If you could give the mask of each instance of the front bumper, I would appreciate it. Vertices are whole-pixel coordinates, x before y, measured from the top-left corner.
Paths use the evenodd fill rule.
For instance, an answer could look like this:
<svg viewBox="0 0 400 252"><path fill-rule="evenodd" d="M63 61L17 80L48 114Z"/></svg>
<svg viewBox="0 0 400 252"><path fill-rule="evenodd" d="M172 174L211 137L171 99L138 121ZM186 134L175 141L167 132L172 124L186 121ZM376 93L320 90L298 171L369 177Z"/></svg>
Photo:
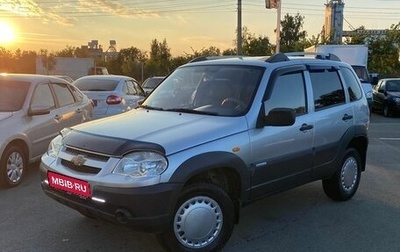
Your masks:
<svg viewBox="0 0 400 252"><path fill-rule="evenodd" d="M162 232L168 227L177 198L181 188L181 184L173 184L169 183L137 188L118 188L99 186L92 187L92 196L87 198L55 189L49 186L47 179L47 171L42 163L40 167L41 186L46 195L63 204L85 215L103 219L111 222L128 226L135 230L153 233Z"/></svg>

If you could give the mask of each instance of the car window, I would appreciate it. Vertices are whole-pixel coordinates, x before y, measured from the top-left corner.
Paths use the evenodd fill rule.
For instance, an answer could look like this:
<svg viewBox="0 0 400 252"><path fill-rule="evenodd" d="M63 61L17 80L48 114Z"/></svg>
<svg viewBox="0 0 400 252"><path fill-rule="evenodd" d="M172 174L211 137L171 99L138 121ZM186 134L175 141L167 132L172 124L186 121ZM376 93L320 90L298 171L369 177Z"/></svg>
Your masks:
<svg viewBox="0 0 400 252"><path fill-rule="evenodd" d="M333 69L325 69L321 70L310 70L310 74L312 85L313 92L314 96L314 102L315 110L323 109L331 106L345 103L345 97L343 87L339 77L337 71Z"/></svg>
<svg viewBox="0 0 400 252"><path fill-rule="evenodd" d="M70 87L73 94L77 102L78 102L82 101L84 96L83 97L83 93L82 93L75 87L71 85L72 86L68 86Z"/></svg>
<svg viewBox="0 0 400 252"><path fill-rule="evenodd" d="M118 80L114 80L96 79L80 79L76 81L75 82L74 84L79 90L84 91L114 91L116 88L119 82Z"/></svg>
<svg viewBox="0 0 400 252"><path fill-rule="evenodd" d="M163 84L159 85L143 103L143 106L151 107L166 110L177 109L177 108L224 116L238 116L243 114L249 109L265 69L261 67L245 66L216 65L193 66L189 65L177 69L163 81Z"/></svg>
<svg viewBox="0 0 400 252"><path fill-rule="evenodd" d="M54 90L60 107L66 106L71 104L75 103L75 100L73 95L67 85L63 84L52 84L52 86Z"/></svg>
<svg viewBox="0 0 400 252"><path fill-rule="evenodd" d="M146 79L144 83L143 82L143 87L148 88L154 88L164 79L162 78L156 77L153 77Z"/></svg>
<svg viewBox="0 0 400 252"><path fill-rule="evenodd" d="M386 82L386 90L390 92L399 92L400 90L400 80L390 80Z"/></svg>
<svg viewBox="0 0 400 252"><path fill-rule="evenodd" d="M341 71L342 74L345 82L346 82L347 85L350 98L350 101L354 101L360 99L362 96L362 91L358 83L356 76L354 76L353 72L346 68L342 68Z"/></svg>
<svg viewBox="0 0 400 252"><path fill-rule="evenodd" d="M126 81L125 85L124 85L126 89L126 94L132 95L136 95L136 91L134 87L134 85L132 81Z"/></svg>
<svg viewBox="0 0 400 252"><path fill-rule="evenodd" d="M295 110L296 115L301 115L306 113L306 99L305 84L302 72L298 72L294 73L290 73L279 76L275 79L270 97L265 103L265 110L267 115L271 109L276 108L291 108Z"/></svg>
<svg viewBox="0 0 400 252"><path fill-rule="evenodd" d="M133 83L136 95L138 95L145 96L145 92L144 91L141 87L140 84L134 81Z"/></svg>
<svg viewBox="0 0 400 252"><path fill-rule="evenodd" d="M52 109L56 107L50 87L48 84L41 84L43 85L38 85L35 90L33 95L31 105L31 109L35 110L44 109Z"/></svg>
<svg viewBox="0 0 400 252"><path fill-rule="evenodd" d="M29 82L16 81L0 80L0 112L6 112L17 111L21 109L24 103L30 86Z"/></svg>

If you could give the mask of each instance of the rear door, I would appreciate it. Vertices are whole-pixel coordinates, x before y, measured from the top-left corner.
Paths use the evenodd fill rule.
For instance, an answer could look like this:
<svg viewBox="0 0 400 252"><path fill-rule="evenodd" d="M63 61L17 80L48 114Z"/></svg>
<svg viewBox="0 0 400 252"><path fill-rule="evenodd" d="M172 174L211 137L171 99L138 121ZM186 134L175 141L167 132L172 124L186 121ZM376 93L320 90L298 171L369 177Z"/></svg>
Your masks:
<svg viewBox="0 0 400 252"><path fill-rule="evenodd" d="M310 65L307 78L310 78L312 89L312 98L311 100L313 104L312 108L314 116L314 155L314 167L313 176L319 178L332 172L335 167L334 162L340 154L340 147L346 133L354 124L355 115L352 106L348 100L346 102L346 94L344 84L341 79L339 68L328 66L315 65L317 66Z"/></svg>

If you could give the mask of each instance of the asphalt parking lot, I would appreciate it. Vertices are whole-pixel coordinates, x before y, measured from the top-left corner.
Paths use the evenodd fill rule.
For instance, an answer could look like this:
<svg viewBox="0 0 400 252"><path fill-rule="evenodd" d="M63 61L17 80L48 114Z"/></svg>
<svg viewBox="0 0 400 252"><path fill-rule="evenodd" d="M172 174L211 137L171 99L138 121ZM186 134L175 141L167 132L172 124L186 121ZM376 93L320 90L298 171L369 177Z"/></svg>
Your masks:
<svg viewBox="0 0 400 252"><path fill-rule="evenodd" d="M367 163L367 170L362 175L361 184L354 198L346 202L335 202L326 197L322 189L321 182L316 182L266 198L242 209L240 224L236 226L233 235L223 251L235 252L244 251L390 251L400 251L400 184L400 117L386 118L380 115L372 114L370 129L370 140ZM153 236L135 232L123 227L87 218L45 196L40 187L38 172L38 164L34 164L29 171L28 176L19 187L0 191L0 251L5 252L30 251L82 251L86 252L127 251L148 251L161 252L162 250Z"/></svg>

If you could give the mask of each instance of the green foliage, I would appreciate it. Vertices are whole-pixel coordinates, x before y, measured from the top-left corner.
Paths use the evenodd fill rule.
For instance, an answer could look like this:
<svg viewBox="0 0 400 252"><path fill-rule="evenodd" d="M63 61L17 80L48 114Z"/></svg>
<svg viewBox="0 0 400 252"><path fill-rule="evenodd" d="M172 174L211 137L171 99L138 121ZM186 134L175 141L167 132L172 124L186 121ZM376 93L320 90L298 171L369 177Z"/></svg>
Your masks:
<svg viewBox="0 0 400 252"><path fill-rule="evenodd" d="M286 14L281 22L280 43L280 52L287 52L304 51L304 42L307 35L306 31L302 31L304 21L304 17L297 13L295 17L288 14Z"/></svg>

